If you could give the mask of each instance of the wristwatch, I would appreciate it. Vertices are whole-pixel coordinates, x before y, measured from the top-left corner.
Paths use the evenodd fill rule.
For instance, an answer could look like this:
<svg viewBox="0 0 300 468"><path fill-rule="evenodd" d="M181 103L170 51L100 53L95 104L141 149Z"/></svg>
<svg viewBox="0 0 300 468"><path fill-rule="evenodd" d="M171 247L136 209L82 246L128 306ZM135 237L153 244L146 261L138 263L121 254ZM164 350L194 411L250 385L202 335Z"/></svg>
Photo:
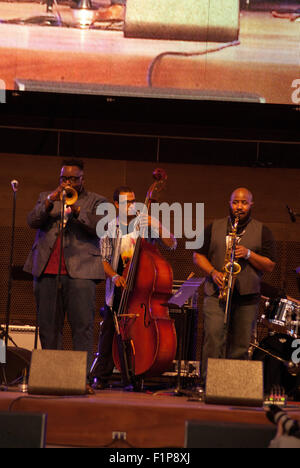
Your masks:
<svg viewBox="0 0 300 468"><path fill-rule="evenodd" d="M115 281L113 281L121 275L116 274L117 275L115 275L112 277L112 281L115 285Z"/></svg>
<svg viewBox="0 0 300 468"><path fill-rule="evenodd" d="M248 260L251 254L251 250L249 248L246 255L244 258L247 260Z"/></svg>

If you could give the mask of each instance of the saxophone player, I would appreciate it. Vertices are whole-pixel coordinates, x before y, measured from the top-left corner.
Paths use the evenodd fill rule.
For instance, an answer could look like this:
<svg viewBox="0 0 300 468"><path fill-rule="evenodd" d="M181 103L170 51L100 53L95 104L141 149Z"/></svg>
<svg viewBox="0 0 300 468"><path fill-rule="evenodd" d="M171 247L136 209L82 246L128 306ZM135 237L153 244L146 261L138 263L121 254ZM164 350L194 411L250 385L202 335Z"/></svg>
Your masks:
<svg viewBox="0 0 300 468"><path fill-rule="evenodd" d="M207 358L218 358L247 359L252 333L256 322L260 297L260 291L261 279L264 272L273 272L276 260L275 242L272 233L268 227L259 221L252 218L253 197L251 192L246 188L236 188L229 198L229 216L216 220L205 228L203 247L194 252L193 258L195 265L201 268L206 274L203 309L204 327L204 337L201 364L201 381L205 384L207 364ZM238 218L236 229L235 262L238 262L241 268L235 278L234 287L231 299L231 306L229 320L228 337L224 323L224 314L225 308L224 301L220 300L222 289L224 285L224 262L226 263L226 254L229 248L230 234Z"/></svg>

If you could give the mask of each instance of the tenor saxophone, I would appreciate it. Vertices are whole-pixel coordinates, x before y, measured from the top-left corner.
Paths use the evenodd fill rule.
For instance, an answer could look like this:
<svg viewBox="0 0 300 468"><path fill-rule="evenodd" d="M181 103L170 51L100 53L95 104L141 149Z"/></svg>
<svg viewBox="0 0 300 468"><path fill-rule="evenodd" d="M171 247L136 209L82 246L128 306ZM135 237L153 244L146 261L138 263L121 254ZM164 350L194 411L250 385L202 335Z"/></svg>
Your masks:
<svg viewBox="0 0 300 468"><path fill-rule="evenodd" d="M237 228L239 220L239 214L235 219L231 232L227 235L229 236L227 244L225 258L222 270L223 276L222 285L219 290L219 302L226 303L229 292L229 285L233 289L236 276L241 272L241 267L239 263L235 259L235 249L237 237ZM230 283L231 272L232 274L232 283Z"/></svg>

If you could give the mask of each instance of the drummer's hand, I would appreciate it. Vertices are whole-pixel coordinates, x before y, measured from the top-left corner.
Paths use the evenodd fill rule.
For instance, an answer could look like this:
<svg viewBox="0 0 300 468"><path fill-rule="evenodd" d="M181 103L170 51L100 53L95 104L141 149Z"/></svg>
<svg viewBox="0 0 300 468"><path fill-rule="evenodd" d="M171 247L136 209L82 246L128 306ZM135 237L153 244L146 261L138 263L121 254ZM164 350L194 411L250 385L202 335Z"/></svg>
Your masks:
<svg viewBox="0 0 300 468"><path fill-rule="evenodd" d="M245 258L248 253L248 248L245 247L241 245L237 245L235 251L235 258L239 259L240 258Z"/></svg>
<svg viewBox="0 0 300 468"><path fill-rule="evenodd" d="M126 286L126 281L124 277L119 275L114 277L113 278L112 280L116 287L121 287L125 288Z"/></svg>

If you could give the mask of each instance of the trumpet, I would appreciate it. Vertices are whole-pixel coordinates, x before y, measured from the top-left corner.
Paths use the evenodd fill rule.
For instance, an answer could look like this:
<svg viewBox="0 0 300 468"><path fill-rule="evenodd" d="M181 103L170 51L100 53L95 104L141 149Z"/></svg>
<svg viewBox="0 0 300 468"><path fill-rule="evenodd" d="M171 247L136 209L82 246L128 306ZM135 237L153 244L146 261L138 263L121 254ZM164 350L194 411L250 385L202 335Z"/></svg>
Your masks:
<svg viewBox="0 0 300 468"><path fill-rule="evenodd" d="M222 286L219 291L219 301L224 303L227 302L227 297L229 293L229 289L233 288L236 277L241 271L241 267L239 263L234 259L235 250L237 235L237 228L239 220L239 215L237 215L231 232L227 235L229 236L228 246L226 249L225 259L222 271L223 273L223 279Z"/></svg>
<svg viewBox="0 0 300 468"><path fill-rule="evenodd" d="M60 195L60 199L62 200L65 192L65 204L69 206L75 204L78 198L78 194L76 190L73 187L69 186L65 186Z"/></svg>

